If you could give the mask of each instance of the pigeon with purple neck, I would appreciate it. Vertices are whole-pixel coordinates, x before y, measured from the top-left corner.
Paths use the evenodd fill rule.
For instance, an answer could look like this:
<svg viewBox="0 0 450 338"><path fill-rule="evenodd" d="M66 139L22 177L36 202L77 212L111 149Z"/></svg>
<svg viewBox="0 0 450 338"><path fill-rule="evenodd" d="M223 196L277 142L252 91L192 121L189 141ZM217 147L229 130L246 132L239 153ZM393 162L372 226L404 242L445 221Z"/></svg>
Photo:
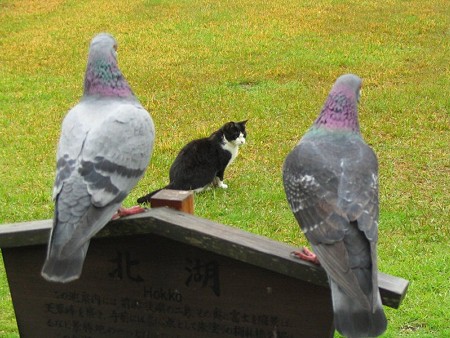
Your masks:
<svg viewBox="0 0 450 338"><path fill-rule="evenodd" d="M377 255L378 223L378 165L376 155L363 139L360 132L357 109L362 81L357 75L347 74L338 78L333 86L318 118L287 157L283 167L283 181L288 202L293 213L315 254L306 249L293 253L299 258L321 264L327 273L331 289L335 328L346 337L375 337L380 335L386 330L387 322L382 306L378 285Z"/></svg>
<svg viewBox="0 0 450 338"><path fill-rule="evenodd" d="M150 161L155 133L154 124L149 114L138 101L117 65L117 42L111 34L101 33L94 37L90 45L87 68L85 73L84 92L80 102L71 109L64 119L57 151L56 177L53 189L53 198L55 202L55 209L53 223L48 245L47 255L41 274L46 280L60 282L70 282L80 277L91 238L99 231L114 217L141 212L145 209L138 207L127 209L121 207L122 202L143 175Z"/></svg>

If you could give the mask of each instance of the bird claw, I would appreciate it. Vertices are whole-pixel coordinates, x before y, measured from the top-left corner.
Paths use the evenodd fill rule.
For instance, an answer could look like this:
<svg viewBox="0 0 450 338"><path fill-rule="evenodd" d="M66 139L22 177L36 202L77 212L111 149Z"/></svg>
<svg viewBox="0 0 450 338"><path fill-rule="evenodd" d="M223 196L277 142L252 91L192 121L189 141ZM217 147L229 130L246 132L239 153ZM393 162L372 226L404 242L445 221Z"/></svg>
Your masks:
<svg viewBox="0 0 450 338"><path fill-rule="evenodd" d="M320 264L319 260L316 255L307 248L306 247L302 247L301 251L295 251L291 252L291 256L298 259L310 262L317 265L321 265Z"/></svg>
<svg viewBox="0 0 450 338"><path fill-rule="evenodd" d="M112 220L115 220L125 216L127 216L142 213L146 211L146 209L138 205L128 208L120 207L118 211L113 215Z"/></svg>

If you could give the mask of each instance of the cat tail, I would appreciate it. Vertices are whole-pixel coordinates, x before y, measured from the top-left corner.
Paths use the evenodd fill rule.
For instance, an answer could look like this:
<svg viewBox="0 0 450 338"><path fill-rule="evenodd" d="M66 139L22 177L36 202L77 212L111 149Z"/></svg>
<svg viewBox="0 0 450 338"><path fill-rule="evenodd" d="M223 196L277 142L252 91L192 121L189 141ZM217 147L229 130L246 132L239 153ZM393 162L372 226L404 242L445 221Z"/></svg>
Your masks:
<svg viewBox="0 0 450 338"><path fill-rule="evenodd" d="M158 192L168 187L167 185L166 187L162 188L156 190L151 192L148 194L137 199L137 203L141 204L146 203L150 203L151 199L151 197L157 193Z"/></svg>

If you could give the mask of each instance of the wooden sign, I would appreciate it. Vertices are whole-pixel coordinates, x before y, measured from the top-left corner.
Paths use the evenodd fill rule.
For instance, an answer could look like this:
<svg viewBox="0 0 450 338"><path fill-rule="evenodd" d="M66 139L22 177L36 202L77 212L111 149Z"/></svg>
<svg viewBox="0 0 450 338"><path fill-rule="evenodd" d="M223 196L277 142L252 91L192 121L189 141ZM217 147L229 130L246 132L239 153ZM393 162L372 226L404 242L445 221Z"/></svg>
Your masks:
<svg viewBox="0 0 450 338"><path fill-rule="evenodd" d="M156 208L142 214L110 222L91 242L81 278L76 281L65 284L47 282L39 274L44 261L51 220L19 224L0 227L0 241L18 325L21 337L165 337L169 338L204 337L256 337L267 338L332 337L333 333L331 297L323 268L293 259L290 255L293 247L168 208ZM383 301L397 308L406 292L408 282L402 279L381 274L380 284Z"/></svg>

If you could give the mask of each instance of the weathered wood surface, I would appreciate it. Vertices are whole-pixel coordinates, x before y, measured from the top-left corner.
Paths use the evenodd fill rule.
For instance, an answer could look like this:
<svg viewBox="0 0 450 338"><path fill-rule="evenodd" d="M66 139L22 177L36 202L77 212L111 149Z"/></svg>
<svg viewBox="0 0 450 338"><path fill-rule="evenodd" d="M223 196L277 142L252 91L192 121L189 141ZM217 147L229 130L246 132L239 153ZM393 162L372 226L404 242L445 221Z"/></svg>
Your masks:
<svg viewBox="0 0 450 338"><path fill-rule="evenodd" d="M97 238L147 234L155 234L227 257L319 286L328 286L326 274L322 268L290 257L290 253L297 248L234 228L191 215L166 208L156 208L141 214L117 220L111 222L96 236ZM30 222L0 226L0 248L7 248L47 243L48 238L51 227L51 220ZM379 273L379 283L380 291L384 305L395 308L399 307L406 293L409 281L390 275Z"/></svg>
<svg viewBox="0 0 450 338"><path fill-rule="evenodd" d="M161 190L151 197L151 201L150 201L152 208L162 207L166 206L173 209L185 212L185 213L194 214L194 202L193 191L176 190L164 189Z"/></svg>
<svg viewBox="0 0 450 338"><path fill-rule="evenodd" d="M333 318L330 291L327 287L316 285L210 251L202 248L201 240L192 227L175 230L173 217L186 223L195 223L195 219L168 209L159 209L149 213L158 215L147 228L130 219L109 223L104 231L91 241L80 279L67 284L49 283L40 276L40 271L46 252L46 242L28 245L3 247L2 251L19 329L20 337L57 337L86 338L103 337L120 338L124 337L207 338L214 337L297 338L299 333L307 337L333 337ZM184 235L184 242L169 238L179 231ZM159 231L169 236L164 236L151 231L168 225L169 231ZM33 235L33 242L44 233L41 226ZM139 220L148 224L149 219L145 217ZM161 222L162 215L168 218ZM208 242L208 234L203 237Z"/></svg>
<svg viewBox="0 0 450 338"><path fill-rule="evenodd" d="M176 338L247 337L264 338L333 337L333 318L330 293L328 288L309 283L174 240L153 234L134 235L113 237L109 236L92 239L80 280L65 284L49 283L40 277L40 271L45 255L45 244L2 249L19 330L21 337L104 337L131 338L154 337ZM112 222L107 226L117 233L129 222Z"/></svg>

